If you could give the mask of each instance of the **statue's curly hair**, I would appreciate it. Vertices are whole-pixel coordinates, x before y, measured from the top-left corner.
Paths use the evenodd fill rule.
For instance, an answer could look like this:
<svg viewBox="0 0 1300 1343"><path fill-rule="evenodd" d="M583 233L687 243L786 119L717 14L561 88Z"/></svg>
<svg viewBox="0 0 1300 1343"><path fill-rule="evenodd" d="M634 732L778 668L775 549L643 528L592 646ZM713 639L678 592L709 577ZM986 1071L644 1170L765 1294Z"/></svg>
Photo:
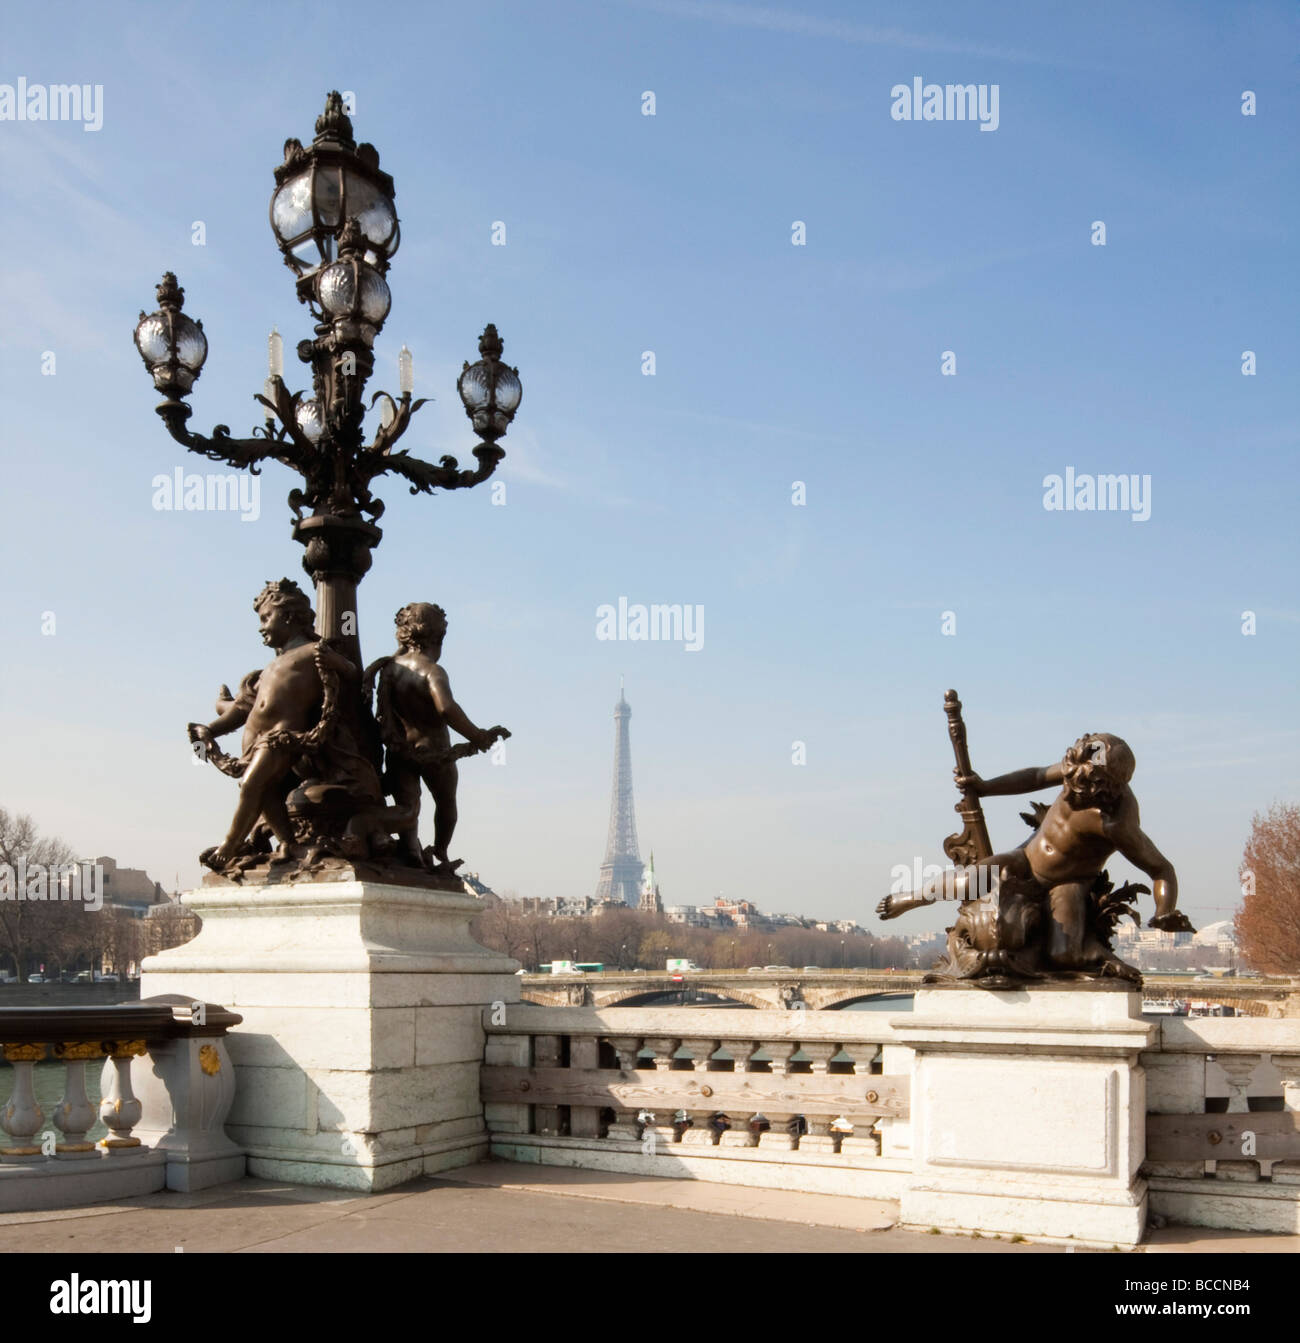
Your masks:
<svg viewBox="0 0 1300 1343"><path fill-rule="evenodd" d="M1066 750L1062 763L1063 781L1068 794L1108 807L1115 806L1134 773L1135 760L1132 750L1124 740L1108 733L1087 733Z"/></svg>
<svg viewBox="0 0 1300 1343"><path fill-rule="evenodd" d="M438 605L419 602L406 605L397 612L395 617L396 633L399 646L404 650L415 648L438 642L446 635L448 621L445 611Z"/></svg>
<svg viewBox="0 0 1300 1343"><path fill-rule="evenodd" d="M275 581L268 581L253 603L254 610L260 615L264 606L283 607L296 626L309 630L314 627L315 615L310 599L294 580L286 578Z"/></svg>

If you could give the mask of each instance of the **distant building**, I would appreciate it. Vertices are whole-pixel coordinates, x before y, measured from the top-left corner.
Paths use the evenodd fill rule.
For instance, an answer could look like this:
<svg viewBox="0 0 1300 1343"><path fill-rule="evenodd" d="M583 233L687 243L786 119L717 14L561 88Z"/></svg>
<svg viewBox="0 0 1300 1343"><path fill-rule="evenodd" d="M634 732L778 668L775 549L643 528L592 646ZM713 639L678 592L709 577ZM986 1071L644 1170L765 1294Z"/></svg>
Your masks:
<svg viewBox="0 0 1300 1343"><path fill-rule="evenodd" d="M645 874L638 906L641 913L660 914L664 913L664 908L655 876L653 850L651 850L649 864Z"/></svg>
<svg viewBox="0 0 1300 1343"><path fill-rule="evenodd" d="M740 928L763 927L766 923L756 905L746 900L729 901L719 896L715 901L713 912L722 923Z"/></svg>
<svg viewBox="0 0 1300 1343"><path fill-rule="evenodd" d="M151 880L143 869L121 868L113 857L100 856L87 861L102 870L104 903L136 918L144 918L153 906L168 902L170 898L159 882Z"/></svg>

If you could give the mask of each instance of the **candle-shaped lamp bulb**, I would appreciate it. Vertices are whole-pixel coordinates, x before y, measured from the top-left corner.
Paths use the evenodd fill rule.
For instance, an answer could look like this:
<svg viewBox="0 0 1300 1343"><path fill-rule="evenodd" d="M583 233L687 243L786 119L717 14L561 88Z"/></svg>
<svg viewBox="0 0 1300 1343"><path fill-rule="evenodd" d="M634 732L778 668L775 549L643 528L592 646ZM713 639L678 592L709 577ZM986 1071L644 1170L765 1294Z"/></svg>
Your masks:
<svg viewBox="0 0 1300 1343"><path fill-rule="evenodd" d="M274 378L281 378L283 374L283 342L277 328L273 327L268 339L268 359L269 377Z"/></svg>
<svg viewBox="0 0 1300 1343"><path fill-rule="evenodd" d="M404 344L399 354L399 390L402 396L410 396L414 389L413 361L411 353Z"/></svg>

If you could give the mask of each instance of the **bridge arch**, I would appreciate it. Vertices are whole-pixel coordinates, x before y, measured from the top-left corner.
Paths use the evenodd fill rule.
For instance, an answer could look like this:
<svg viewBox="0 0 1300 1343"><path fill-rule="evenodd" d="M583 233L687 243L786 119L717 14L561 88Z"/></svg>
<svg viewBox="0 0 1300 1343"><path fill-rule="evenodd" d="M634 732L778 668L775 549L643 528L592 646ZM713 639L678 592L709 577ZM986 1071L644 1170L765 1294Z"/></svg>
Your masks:
<svg viewBox="0 0 1300 1343"><path fill-rule="evenodd" d="M680 993L683 986L669 982L661 985L652 986L638 985L622 987L608 992L592 994L594 1005L599 1008L618 1006L639 1006L655 999ZM750 1008L768 1010L781 1005L777 1000L729 985L722 986L703 983L692 983L689 987L696 992L705 992Z"/></svg>
<svg viewBox="0 0 1300 1343"><path fill-rule="evenodd" d="M828 1000L820 1004L819 1010L842 1010L856 1003L881 999L910 999L915 997L915 990L890 989L886 990L877 990L849 995Z"/></svg>

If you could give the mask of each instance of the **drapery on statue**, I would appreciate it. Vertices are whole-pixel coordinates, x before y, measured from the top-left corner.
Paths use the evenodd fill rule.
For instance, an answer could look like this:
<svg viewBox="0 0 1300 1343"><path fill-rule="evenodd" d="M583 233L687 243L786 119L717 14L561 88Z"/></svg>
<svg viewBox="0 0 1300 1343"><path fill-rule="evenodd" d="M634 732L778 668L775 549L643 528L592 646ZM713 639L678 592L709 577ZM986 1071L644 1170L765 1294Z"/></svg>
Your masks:
<svg viewBox="0 0 1300 1343"><path fill-rule="evenodd" d="M410 603L397 612L395 619L398 652L372 663L365 672L364 697L369 705L372 685L377 693L376 713L386 758L385 784L406 819L397 833L409 862L438 874L452 874L463 860L451 860L447 852L458 818L456 799L458 780L457 759L489 749L497 740L510 737L509 731L498 725L486 730L476 727L453 697L447 675L439 663L448 620L441 607L427 603ZM421 850L418 834L421 779L428 787L435 806L434 843L428 850ZM467 739L465 744L451 745L449 727Z"/></svg>
<svg viewBox="0 0 1300 1343"><path fill-rule="evenodd" d="M964 829L944 842L945 853L960 867L910 894L885 896L876 909L884 920L947 897L961 901L946 948L925 982L966 981L988 988L1012 987L1033 980L1081 980L1115 977L1141 984L1141 973L1115 955L1111 945L1116 923L1125 915L1140 923L1131 901L1152 888L1131 883L1114 890L1103 865L1117 852L1153 879L1156 909L1147 926L1173 932L1194 930L1186 915L1177 909L1177 878L1173 867L1141 829L1137 801L1129 786L1136 764L1128 744L1111 734L1091 733L1079 738L1058 764L1012 772L987 781L971 770L958 695L950 690L944 700L957 763L954 773L962 798L955 807L965 822ZM1037 802L1022 816L1033 829L1031 836L1015 850L994 855L979 801L980 797L1033 792L1059 783L1064 786L1050 806Z"/></svg>
<svg viewBox="0 0 1300 1343"><path fill-rule="evenodd" d="M224 773L241 781L239 800L225 840L200 854L202 864L233 880L242 880L253 868L293 864L303 871L320 869L328 859L351 860L380 856L388 846L384 827L397 819L386 805L373 752L368 750L361 708L359 669L332 640L321 639L313 630L314 615L309 598L291 579L268 582L254 602L263 641L277 653L265 669L245 676L235 696L223 685L218 695L213 723L187 725L192 747ZM241 756L230 757L217 746L216 739L243 726L244 732ZM271 854L272 836L281 846Z"/></svg>

